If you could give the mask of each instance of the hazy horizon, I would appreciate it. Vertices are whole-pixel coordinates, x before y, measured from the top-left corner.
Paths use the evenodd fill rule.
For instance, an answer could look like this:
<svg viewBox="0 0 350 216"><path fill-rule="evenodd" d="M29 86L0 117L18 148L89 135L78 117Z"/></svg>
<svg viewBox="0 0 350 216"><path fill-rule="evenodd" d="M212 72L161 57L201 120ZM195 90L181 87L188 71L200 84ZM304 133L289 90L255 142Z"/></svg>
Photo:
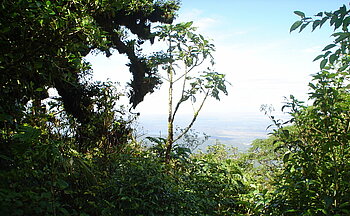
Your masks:
<svg viewBox="0 0 350 216"><path fill-rule="evenodd" d="M200 149L204 149L208 145L215 143L217 141L226 145L236 147L240 150L246 150L253 140L267 138L269 133L272 132L273 127L267 129L272 123L268 117L261 112L260 114L246 112L248 113L239 113L228 115L200 115L195 123L194 122L193 128L196 132L203 133L210 136L209 140L200 147ZM141 114L138 120L138 135L142 134L144 138L148 136L157 137L165 137L167 133L167 116L163 114L143 115ZM191 119L190 115L180 115L175 122L175 126L179 126L182 128L186 127ZM280 115L276 117L278 118L288 119L287 115L283 116Z"/></svg>

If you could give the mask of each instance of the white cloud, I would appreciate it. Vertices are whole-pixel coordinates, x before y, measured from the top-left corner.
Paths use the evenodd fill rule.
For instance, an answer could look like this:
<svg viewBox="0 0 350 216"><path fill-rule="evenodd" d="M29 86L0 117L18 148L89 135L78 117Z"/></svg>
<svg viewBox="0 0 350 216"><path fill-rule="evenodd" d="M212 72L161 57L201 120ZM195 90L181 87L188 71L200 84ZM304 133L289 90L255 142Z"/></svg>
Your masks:
<svg viewBox="0 0 350 216"><path fill-rule="evenodd" d="M312 46L314 47L310 47L302 50L300 51L304 53L309 53L316 54L321 53L319 52L323 49L322 48L321 46Z"/></svg>
<svg viewBox="0 0 350 216"><path fill-rule="evenodd" d="M216 25L218 22L219 21L213 18L207 17L206 18L202 18L195 21L194 22L194 26L198 27L200 31L204 31L209 28Z"/></svg>
<svg viewBox="0 0 350 216"><path fill-rule="evenodd" d="M177 19L176 22L186 22L193 21L193 26L198 27L198 31L202 33L202 32L206 32L210 30L209 29L218 25L219 23L219 18L215 17L205 16L203 16L203 11L196 9L192 9L192 10L182 13L181 14Z"/></svg>
<svg viewBox="0 0 350 216"><path fill-rule="evenodd" d="M177 20L178 21L182 22L186 20L188 21L189 20L197 19L199 17L203 14L203 11L195 8L192 9L181 13L181 16L178 17Z"/></svg>

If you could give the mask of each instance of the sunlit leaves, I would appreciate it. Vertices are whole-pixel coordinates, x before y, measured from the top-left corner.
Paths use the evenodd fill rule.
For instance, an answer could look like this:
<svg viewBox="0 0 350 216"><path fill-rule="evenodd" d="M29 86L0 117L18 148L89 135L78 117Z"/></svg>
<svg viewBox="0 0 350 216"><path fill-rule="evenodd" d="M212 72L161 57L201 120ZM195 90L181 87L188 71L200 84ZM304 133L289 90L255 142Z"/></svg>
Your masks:
<svg viewBox="0 0 350 216"><path fill-rule="evenodd" d="M345 5L333 12L321 12L315 15L315 19L307 18L300 12L294 13L302 18L291 26L291 31L297 30L302 31L308 24L312 23L312 31L321 26L329 20L329 25L339 32L332 34L334 42L324 47L323 54L317 56L313 61L320 60L320 67L321 71L313 76L313 82L309 84L310 90L309 97L313 102L312 106L304 107L296 101L292 101L289 106L292 110L293 122L299 133L289 137L277 134L294 152L293 157L288 156L284 161L286 166L281 181L277 183L282 186L279 191L284 193L274 199L273 204L283 206L282 211L271 209L270 213L280 214L277 212L301 214L306 212L311 215L342 215L347 211L346 206L343 210L339 207L347 200L349 184L344 180L349 177L345 175L349 168L350 159L345 152L349 152L348 143L349 130L348 129L350 104L349 103L349 91L345 90L349 79L347 71L349 67L349 37L348 28L350 21L350 17ZM302 192L297 194L293 192L295 187L299 187ZM340 164L346 164L340 168ZM286 202L281 200L290 200Z"/></svg>
<svg viewBox="0 0 350 216"><path fill-rule="evenodd" d="M217 100L220 100L219 93L221 92L225 94L226 96L228 93L226 87L227 80L226 82L225 77L225 75L217 72L206 72L200 77L203 77L206 82L205 81L204 87L208 89L210 89L211 95L211 96Z"/></svg>
<svg viewBox="0 0 350 216"><path fill-rule="evenodd" d="M213 71L212 67L215 63L212 54L215 50L214 45L202 35L196 32L196 28L192 26L194 22L186 22L173 25L170 24L158 26L156 34L159 41L165 42L167 46L167 50L161 55L157 53L151 57L166 73L163 79L169 83L168 96L168 132L166 156L166 162L169 163L170 159L170 153L172 152L173 144L187 133L191 128L208 97L213 97L219 101L221 92L227 95L225 75ZM173 127L175 118L180 106L184 103L190 101L194 108L192 119L186 128L182 130L181 134L174 138L174 134ZM173 92L177 91L180 97L175 100ZM179 82L182 83L178 89L173 85ZM199 68L208 67L204 70Z"/></svg>
<svg viewBox="0 0 350 216"><path fill-rule="evenodd" d="M313 81L308 85L311 89L309 93L309 99L313 102L312 106L305 107L299 102L295 100L291 101L289 107L293 110L289 113L294 117L294 127L297 133L291 133L287 136L283 133L274 133L279 139L292 152L284 158L284 171L276 182L279 187L276 191L276 196L272 201L269 212L279 215L282 212L293 212L298 213L310 212L310 214L332 215L341 214L347 209L340 209L340 205L347 202L348 190L349 185L347 180L350 161L348 154L350 150L348 146L348 138L349 134L348 125L350 121L350 114L349 91L345 90L349 80L348 73L342 73L335 71L323 70L313 76ZM300 188L300 193L295 193L295 187ZM281 209L274 209L273 205L279 205ZM335 58L331 55L330 59ZM346 166L340 166L341 163Z"/></svg>
<svg viewBox="0 0 350 216"><path fill-rule="evenodd" d="M192 26L193 22L188 22L184 23L180 23L175 25L166 25L157 27L161 30L157 33L159 39L169 43L168 55L172 57L175 61L170 64L176 64L176 60L182 61L187 68L187 72L185 71L186 76L186 80L190 80L190 76L186 73L192 73L191 70L200 65L208 58L210 59L210 64L214 66L214 60L211 53L215 50L214 44L212 44L200 34L197 34L193 31L197 29ZM212 72L211 73L209 68L209 72L204 71L203 74L198 77L194 76L195 82L192 82L192 90L186 92L190 93L194 95L196 91L200 90L200 91L204 92L204 88L208 89L213 88L210 90L218 93L212 95L214 98L219 99L218 94L220 90L226 94L227 94L226 88L225 86L224 75ZM206 84L202 84L204 80L206 80ZM174 46L170 45L175 42ZM220 84L220 80L222 81Z"/></svg>
<svg viewBox="0 0 350 216"><path fill-rule="evenodd" d="M192 26L193 22L187 22L185 23L181 23L174 25L170 25L158 26L159 31L158 31L157 35L159 39L168 42L169 44L168 52L173 52L172 57L176 60L180 60L184 62L187 67L195 67L208 57L212 58L210 53L214 51L214 45L212 44L200 34L196 34L193 32L197 29Z"/></svg>
<svg viewBox="0 0 350 216"><path fill-rule="evenodd" d="M299 29L299 32L303 31L311 22L312 26L312 31L319 27L320 29L329 19L329 24L334 27L334 31L338 30L340 31L331 35L334 37L334 42L326 46L323 50L325 53L316 57L314 61L319 59L323 59L320 63L320 68L322 69L326 67L328 62L332 65L336 64L340 62L340 57L346 55L350 52L348 46L350 35L347 31L350 23L350 17L347 9L345 5L344 5L337 10L333 12L320 12L314 16L314 19L310 17L305 17L304 13L300 11L293 12L301 18L301 19L293 23L290 29L291 32L295 30ZM329 53L328 51L333 48L337 48L336 50Z"/></svg>
<svg viewBox="0 0 350 216"><path fill-rule="evenodd" d="M349 39L350 38L350 34L348 33L344 33L340 32L338 33L334 33L332 36L336 37L335 42L335 43L339 43L345 40L345 39Z"/></svg>

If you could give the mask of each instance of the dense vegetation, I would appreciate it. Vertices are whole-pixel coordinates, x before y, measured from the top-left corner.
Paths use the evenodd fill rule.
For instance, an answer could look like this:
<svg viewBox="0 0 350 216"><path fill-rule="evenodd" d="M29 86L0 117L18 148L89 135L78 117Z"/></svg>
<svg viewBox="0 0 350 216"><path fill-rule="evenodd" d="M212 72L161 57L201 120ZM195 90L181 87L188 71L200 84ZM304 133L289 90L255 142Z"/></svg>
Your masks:
<svg viewBox="0 0 350 216"><path fill-rule="evenodd" d="M130 82L130 104L135 107L162 82L159 68L169 69L175 60L182 60L188 68L197 64L198 56L191 55L192 51L189 47L170 47L170 52L179 48L178 59L172 59L174 55L157 55L147 56L142 53L142 44L147 41L153 43L156 37L163 39L152 31L151 25L158 22L163 23L163 29L169 29L179 6L178 2L170 1L134 0L74 1L67 0L47 1L4 1L0 3L0 191L0 215L215 215L350 215L350 154L349 33L350 16L345 6L334 12L319 13L313 19L298 11L294 12L302 19L292 25L291 30L303 30L310 24L314 30L328 21L335 28L334 43L326 46L322 55L314 60L322 59L320 65L321 71L313 76L310 86L310 107L292 96L283 108L291 117L290 121L282 122L270 116L276 129L267 140L255 140L247 153L239 153L218 143L208 148L206 152L191 153L188 147L198 142L186 134L185 145L171 144L163 137L148 137L155 144L148 148L134 138L131 123L136 117L116 104L121 95L113 83L91 82L91 66L82 58L92 52L101 52L109 56L115 51L127 55L130 61L129 67L134 79ZM197 91L217 98L219 92L227 93L224 84L224 75L210 71L202 76L191 75L191 89L183 91L179 104L195 95ZM187 36L199 45L206 59L214 48L201 36L187 32ZM176 25L175 28L192 28L190 23ZM48 96L51 89L57 90L58 96ZM184 39L179 31L178 40Z"/></svg>

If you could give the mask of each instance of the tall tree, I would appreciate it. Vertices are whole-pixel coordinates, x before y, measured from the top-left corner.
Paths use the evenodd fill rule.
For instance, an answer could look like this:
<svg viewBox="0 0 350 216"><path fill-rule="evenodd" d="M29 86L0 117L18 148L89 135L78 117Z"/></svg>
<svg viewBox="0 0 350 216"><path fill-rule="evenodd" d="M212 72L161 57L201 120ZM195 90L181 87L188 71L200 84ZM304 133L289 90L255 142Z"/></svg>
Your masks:
<svg viewBox="0 0 350 216"><path fill-rule="evenodd" d="M171 24L160 26L157 34L160 40L166 42L167 46L166 52L159 52L152 58L153 64L161 65L165 73L163 80L168 83L168 132L166 142L166 146L165 161L169 162L173 144L184 136L190 129L193 125L202 109L204 104L208 97L212 97L220 101L219 92L227 95L225 75L213 71L214 61L212 54L215 50L214 45L212 44L200 34L195 33L196 28L192 26L192 22L175 24ZM174 137L174 126L175 118L178 113L181 106L188 101L192 102L193 110L193 115L188 125L182 130L178 136Z"/></svg>
<svg viewBox="0 0 350 216"><path fill-rule="evenodd" d="M291 31L298 29L302 31L307 25L312 24L312 31L328 22L337 32L331 35L335 38L334 42L323 49L324 54L319 55L315 60L322 59L320 65L321 71L313 76L313 81L309 83L310 90L309 95L312 106L306 106L292 96L290 101L283 107L290 109L294 131L292 134L289 128L283 127L276 131L275 136L287 149L283 158L284 166L282 172L275 181L277 188L269 207L270 215L349 215L350 211L349 199L350 195L349 185L350 161L349 153L350 121L349 60L349 35L348 30L350 22L349 11L345 5L333 12L319 12L314 19L306 16L301 10L294 13L302 18L291 26Z"/></svg>
<svg viewBox="0 0 350 216"><path fill-rule="evenodd" d="M119 96L109 82L104 84L89 81L91 70L89 63L84 61L84 57L91 52L101 52L109 57L114 49L130 59L129 67L133 77L131 84L130 101L134 107L160 83L156 68L149 64L146 56L142 55L139 45L146 41L153 42L154 36L150 30L153 22L171 23L179 4L175 1L131 0L21 0L16 1L4 0L0 2L0 215L88 215L106 215L103 206L97 206L95 200L101 200L101 190L108 190L102 182L111 177L115 163L111 158L112 153L120 153L120 146L128 144L130 136L130 128L126 121L118 118L121 114L116 111L115 102ZM55 88L60 96L43 101L48 98L49 88ZM92 195L91 189L96 187L98 192Z"/></svg>
<svg viewBox="0 0 350 216"><path fill-rule="evenodd" d="M94 1L89 0L79 1L62 0L58 1L31 0L27 1L11 1L5 0L0 3L0 51L0 110L11 115L16 115L15 110L21 109L30 100L34 99L41 100L47 97L47 90L52 87L56 88L63 101L66 111L74 116L81 122L89 122L89 116L93 111L89 104L91 104L91 97L98 91L97 87L87 82L84 78L91 70L88 63L82 58L92 51L104 52L109 57L112 49L116 49L119 53L127 55L130 61L129 65L133 78L131 82L130 102L135 106L142 101L144 96L155 88L159 83L159 78L156 74L156 69L147 64L146 57L141 54L139 47L145 40L153 42L154 36L150 31L151 23L156 22L171 23L174 18L174 14L178 7L178 3L174 1L155 1L151 0L139 1L120 0ZM136 35L137 39L132 39L132 35Z"/></svg>

